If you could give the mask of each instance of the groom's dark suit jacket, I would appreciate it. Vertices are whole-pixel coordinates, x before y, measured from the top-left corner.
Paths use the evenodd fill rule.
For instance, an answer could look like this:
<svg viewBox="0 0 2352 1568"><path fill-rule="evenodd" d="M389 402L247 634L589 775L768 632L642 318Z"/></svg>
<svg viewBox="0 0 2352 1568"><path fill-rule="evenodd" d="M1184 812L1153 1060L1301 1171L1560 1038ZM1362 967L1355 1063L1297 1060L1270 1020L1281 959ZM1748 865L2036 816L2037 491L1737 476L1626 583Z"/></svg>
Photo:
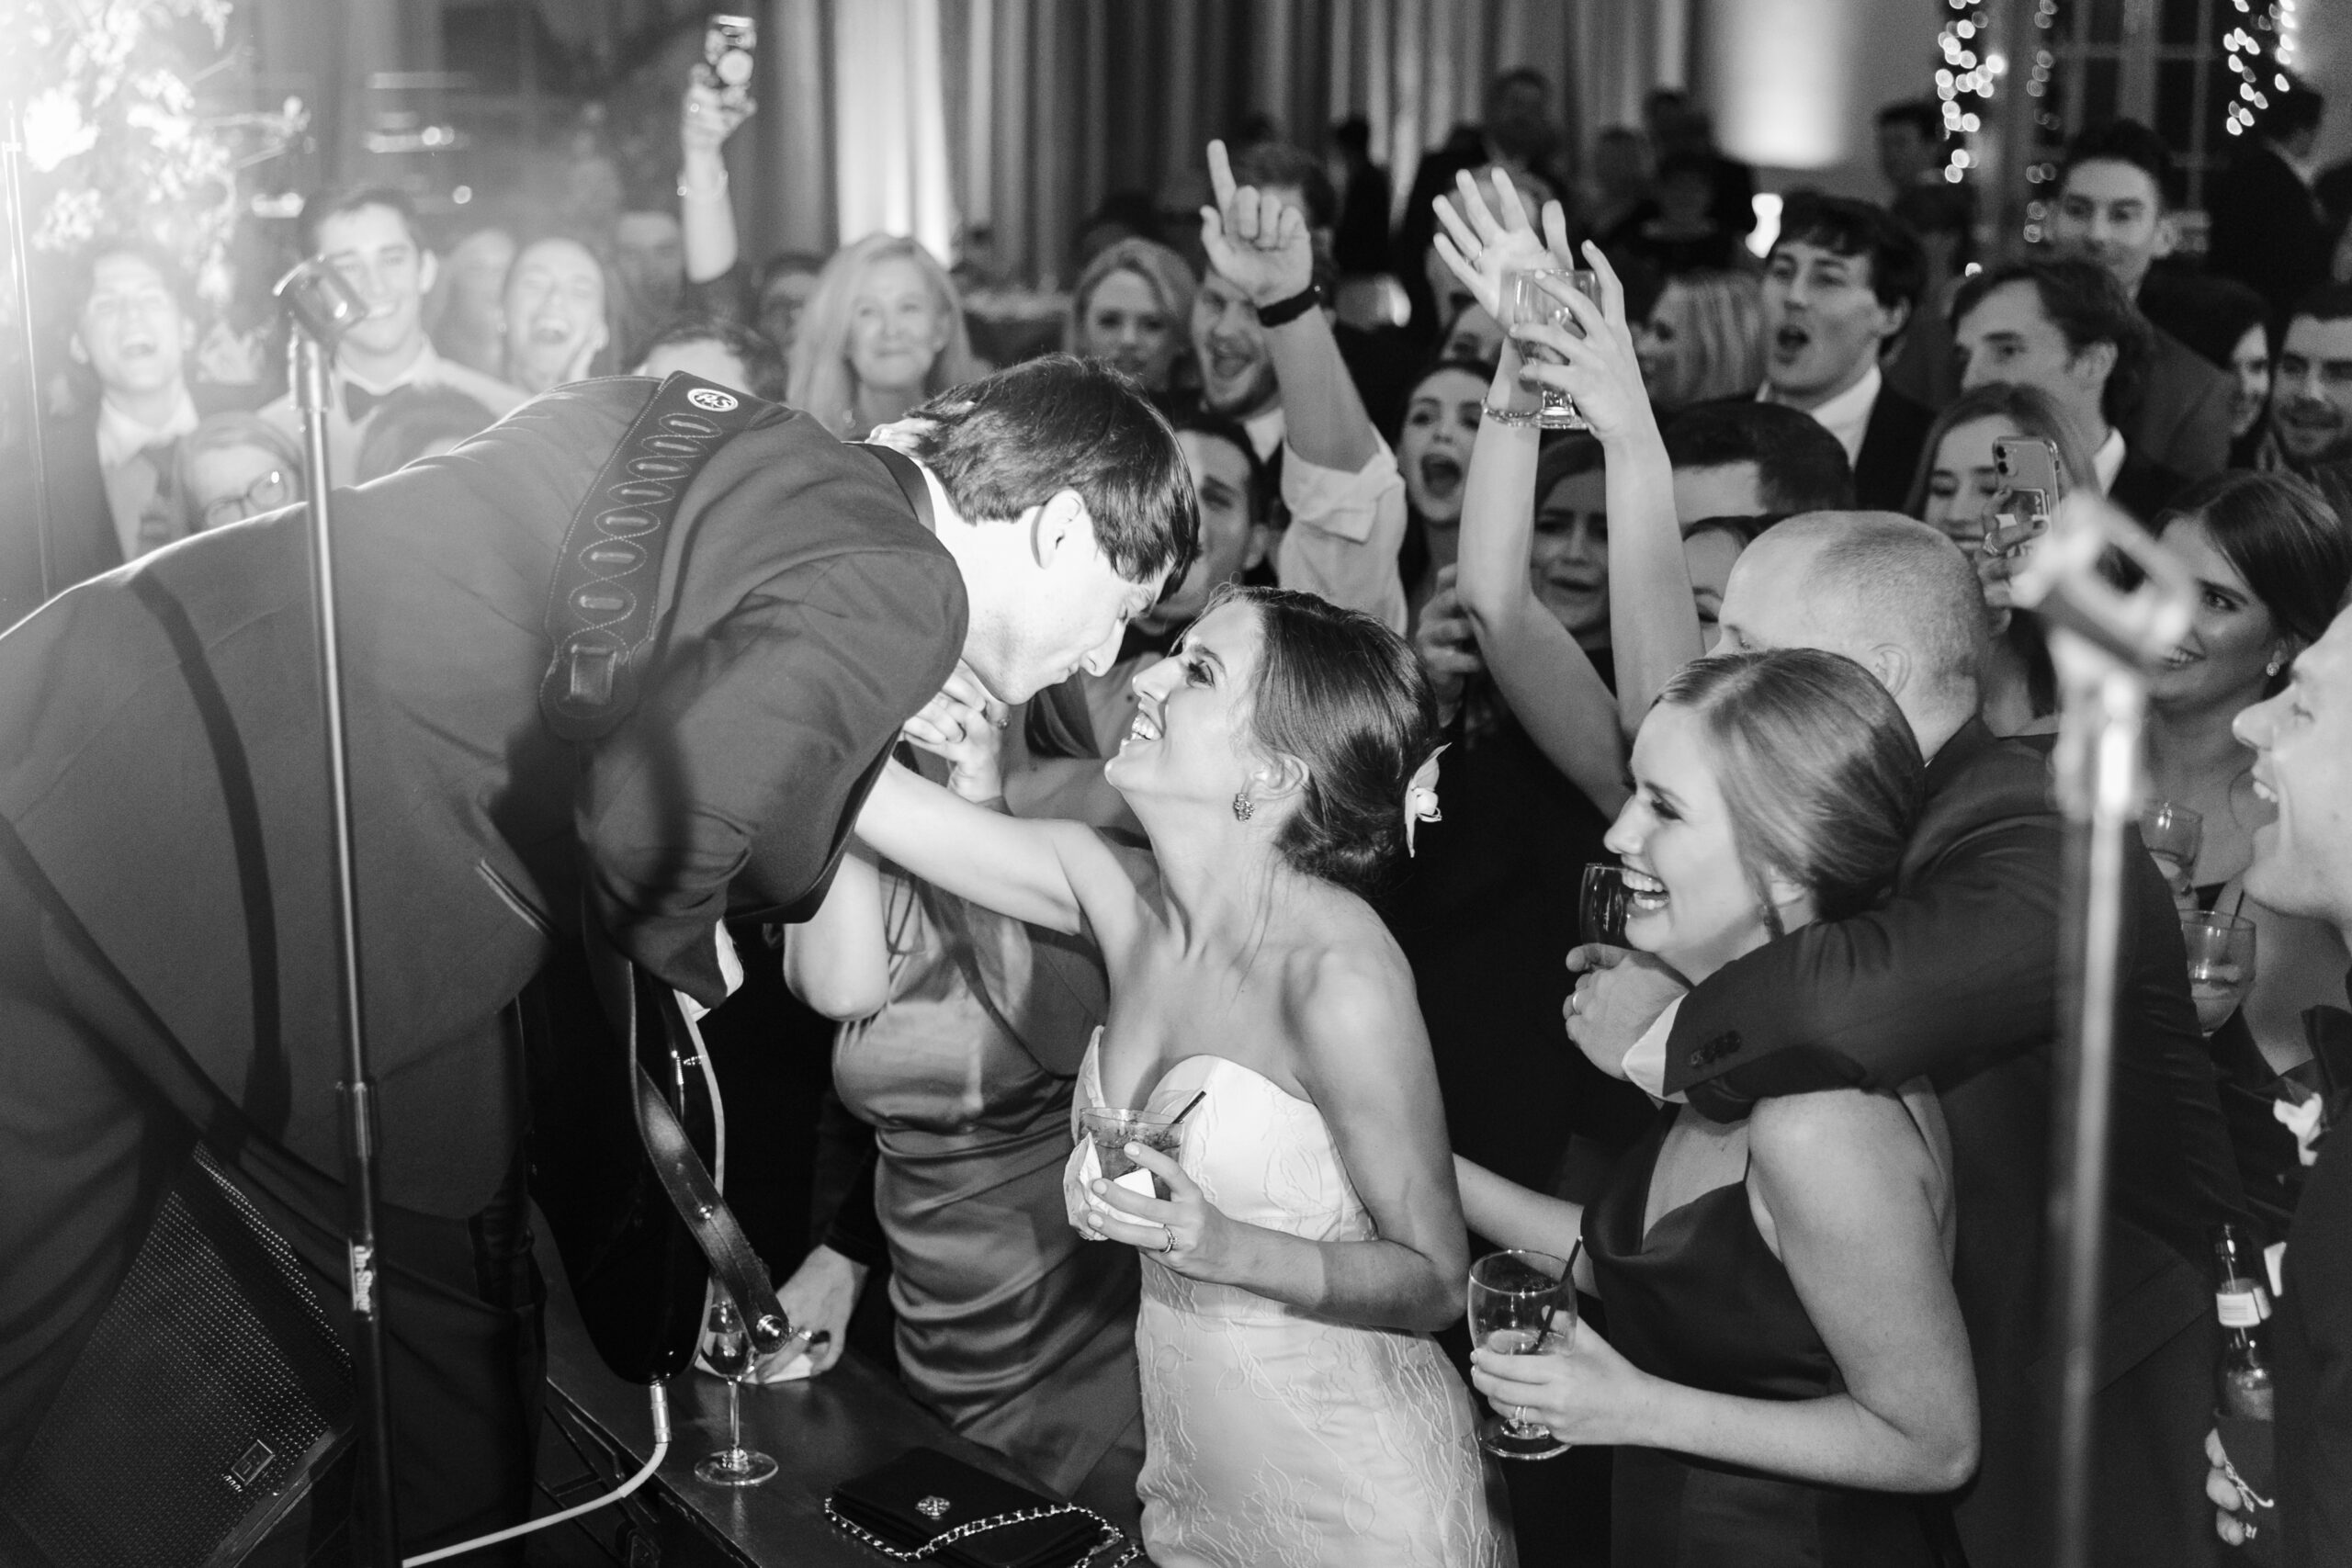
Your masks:
<svg viewBox="0 0 2352 1568"><path fill-rule="evenodd" d="M2048 1560L2049 1444L2059 1371L2045 1313L2052 1262L2048 1239L2064 845L2044 751L2030 743L2000 741L1973 720L1932 759L1928 800L1888 904L1858 919L1805 928L1720 970L1684 998L1668 1043L1666 1086L1717 1117L1738 1116L1756 1097L1846 1084L1892 1087L1924 1074L1938 1085L1953 1143L1958 1230L1955 1285L1972 1341L1983 1413L1983 1463L1955 1512L1972 1564L2037 1564ZM2143 1563L2200 1562L2209 1522L2200 1455L2218 1341L2211 1315L2208 1225L2236 1213L2240 1190L2210 1062L2189 1002L2177 912L2149 857L2130 854L2107 1227L2094 1561Z"/></svg>
<svg viewBox="0 0 2352 1568"><path fill-rule="evenodd" d="M809 417L773 407L717 450L687 491L661 585L664 618L640 701L619 729L591 747L562 742L541 723L537 691L550 654L542 628L560 546L575 508L657 383L615 378L551 391L450 454L335 497L368 1033L381 1093L383 1198L402 1214L463 1225L512 1180L523 1123L515 1048L502 1014L589 908L640 965L710 1004L724 997L713 931L722 916L789 905L823 883L876 764L905 719L943 684L961 649L967 611L956 566L872 453L839 443ZM0 814L24 849L0 862L0 1477L127 1264L153 1194L152 1146L223 1114L305 1172L339 1172L328 820L301 508L189 539L65 593L0 639ZM426 1451L449 1440L396 1388L405 1437ZM153 1062L185 1061L220 1103L208 1109Z"/></svg>

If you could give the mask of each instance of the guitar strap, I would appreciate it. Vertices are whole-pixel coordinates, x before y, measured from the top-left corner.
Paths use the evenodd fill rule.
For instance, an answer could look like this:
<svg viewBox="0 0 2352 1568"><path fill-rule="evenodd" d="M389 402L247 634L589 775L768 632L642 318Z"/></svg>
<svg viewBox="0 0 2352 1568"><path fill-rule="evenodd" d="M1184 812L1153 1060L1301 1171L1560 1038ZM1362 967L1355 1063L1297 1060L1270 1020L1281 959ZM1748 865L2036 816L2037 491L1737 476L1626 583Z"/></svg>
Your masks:
<svg viewBox="0 0 2352 1568"><path fill-rule="evenodd" d="M660 583L685 494L717 448L775 407L680 371L667 378L610 457L576 510L561 547L544 624L552 655L540 686L541 714L551 730L567 740L588 743L612 732L635 706L661 621ZM679 1118L646 1068L639 1047L640 1028L659 1028L677 1062L696 1063L699 1053L676 992L638 971L588 917L583 922L596 989L630 1063L632 1107L640 1142L669 1201L709 1263L712 1275L741 1313L756 1355L771 1355L791 1337L769 1276ZM869 446L926 526L934 526L927 484L914 462L884 446ZM693 1351L689 1344L673 1358L681 1369Z"/></svg>

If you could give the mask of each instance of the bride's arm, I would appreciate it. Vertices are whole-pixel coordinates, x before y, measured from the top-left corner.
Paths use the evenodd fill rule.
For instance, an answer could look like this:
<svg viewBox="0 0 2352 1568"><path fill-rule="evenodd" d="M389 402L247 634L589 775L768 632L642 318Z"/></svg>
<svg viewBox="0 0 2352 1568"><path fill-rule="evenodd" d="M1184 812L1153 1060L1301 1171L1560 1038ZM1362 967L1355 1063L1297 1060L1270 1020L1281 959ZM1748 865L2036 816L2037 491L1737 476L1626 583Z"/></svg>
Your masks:
<svg viewBox="0 0 2352 1568"><path fill-rule="evenodd" d="M1091 829L1074 822L1021 820L967 802L894 761L884 768L858 818L857 836L880 855L956 896L1031 924L1075 934L1092 923L1100 939L1103 919L1133 900L1134 886L1114 850Z"/></svg>
<svg viewBox="0 0 2352 1568"><path fill-rule="evenodd" d="M1937 1219L1939 1179L1925 1144L1898 1100L1850 1089L1759 1100L1750 1121L1751 1191L1768 1213L1784 1267L1848 1387L1846 1393L1787 1402L1735 1397L1686 1387L1635 1370L1588 1327L1580 1326L1570 1357L1476 1355L1475 1382L1492 1398L1520 1404L1569 1441L1659 1447L1819 1483L1894 1492L1938 1493L1961 1485L1974 1471L1979 1442L1976 1393L1966 1335L1951 1287Z"/></svg>

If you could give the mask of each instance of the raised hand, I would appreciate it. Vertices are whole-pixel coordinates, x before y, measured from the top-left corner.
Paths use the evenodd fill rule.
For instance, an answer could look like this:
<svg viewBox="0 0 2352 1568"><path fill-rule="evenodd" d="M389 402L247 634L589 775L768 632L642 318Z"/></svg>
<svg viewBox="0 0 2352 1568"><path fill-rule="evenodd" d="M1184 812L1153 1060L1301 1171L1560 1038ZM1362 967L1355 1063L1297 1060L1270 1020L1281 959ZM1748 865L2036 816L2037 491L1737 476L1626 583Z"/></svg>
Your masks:
<svg viewBox="0 0 2352 1568"><path fill-rule="evenodd" d="M1561 281L1546 278L1543 287L1575 318L1578 332L1533 321L1510 325L1510 337L1521 346L1521 382L1530 387L1548 387L1567 392L1598 437L1605 443L1640 431L1655 423L1625 314L1623 287L1598 245L1587 242L1583 259L1598 277L1602 299L1597 304ZM1541 363L1526 352L1531 345L1548 349L1565 363Z"/></svg>
<svg viewBox="0 0 2352 1568"><path fill-rule="evenodd" d="M1203 243L1210 263L1222 276L1247 293L1254 306L1271 305L1298 295L1312 284L1314 262L1312 241L1304 214L1272 192L1236 185L1227 149L1221 141L1211 141L1207 152L1216 206L1202 208Z"/></svg>
<svg viewBox="0 0 2352 1568"><path fill-rule="evenodd" d="M978 804L994 800L1002 795L1002 750L1007 721L1007 705L989 694L971 671L959 662L944 689L902 728L906 739L920 749L947 760L951 765L948 785L962 798Z"/></svg>
<svg viewBox="0 0 2352 1568"><path fill-rule="evenodd" d="M692 73L681 100L680 129L682 151L686 161L693 162L698 154L715 157L729 137L755 112L756 106L745 96L731 106L717 84L705 81L701 70Z"/></svg>
<svg viewBox="0 0 2352 1568"><path fill-rule="evenodd" d="M1487 668L1476 642L1474 625L1461 604L1455 582L1457 566L1450 564L1441 569L1435 592L1421 612L1413 635L1414 649L1430 676L1442 713L1450 716L1461 702L1467 679Z"/></svg>
<svg viewBox="0 0 2352 1568"><path fill-rule="evenodd" d="M1555 238L1552 249L1537 235L1512 182L1505 175L1494 180L1498 211L1490 209L1473 176L1465 170L1456 175L1458 207L1442 194L1432 204L1442 229L1432 241L1441 257L1489 316L1500 323L1510 320L1510 276L1520 272L1546 270L1556 265L1554 253L1567 246L1565 216L1558 201L1545 203L1542 216L1546 231Z"/></svg>

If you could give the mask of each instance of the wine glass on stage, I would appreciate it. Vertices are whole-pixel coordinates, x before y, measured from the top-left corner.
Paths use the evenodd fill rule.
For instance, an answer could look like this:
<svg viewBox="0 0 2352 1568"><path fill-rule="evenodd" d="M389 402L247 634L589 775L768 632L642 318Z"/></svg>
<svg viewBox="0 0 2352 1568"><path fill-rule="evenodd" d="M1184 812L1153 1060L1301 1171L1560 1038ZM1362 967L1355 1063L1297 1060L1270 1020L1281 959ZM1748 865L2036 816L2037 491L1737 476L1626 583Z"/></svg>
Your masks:
<svg viewBox="0 0 2352 1568"><path fill-rule="evenodd" d="M761 1483L777 1474L778 1463L772 1456L747 1449L742 1445L740 1414L740 1386L752 1370L754 1359L748 1331L733 1302L721 1291L714 1292L707 1320L708 1333L704 1348L704 1358L713 1371L728 1382L729 1446L697 1461L694 1472L700 1481L721 1486L748 1486Z"/></svg>

